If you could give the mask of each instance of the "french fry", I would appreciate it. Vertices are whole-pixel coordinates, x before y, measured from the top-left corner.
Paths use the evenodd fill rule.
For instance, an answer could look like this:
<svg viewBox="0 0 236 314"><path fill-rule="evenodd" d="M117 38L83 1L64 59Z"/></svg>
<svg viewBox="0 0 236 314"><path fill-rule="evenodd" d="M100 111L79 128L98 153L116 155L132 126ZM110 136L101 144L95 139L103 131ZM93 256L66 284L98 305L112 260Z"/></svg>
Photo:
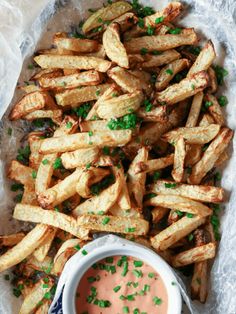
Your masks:
<svg viewBox="0 0 236 314"><path fill-rule="evenodd" d="M93 215L83 215L78 217L77 221L78 225L91 231L96 231L115 232L124 234L137 235L145 235L148 231L149 225L147 221L143 219L122 217L109 216Z"/></svg>
<svg viewBox="0 0 236 314"><path fill-rule="evenodd" d="M204 127L195 127L189 128L185 127L176 129L167 133L162 136L162 139L169 142L170 143L175 143L181 136L185 139L187 144L197 144L202 145L207 143L214 139L216 137L220 130L220 125L216 124L211 124L211 125Z"/></svg>
<svg viewBox="0 0 236 314"><path fill-rule="evenodd" d="M205 222L205 218L197 216L195 216L191 218L185 217L182 218L165 229L152 238L151 239L151 243L154 248L159 251L164 251L172 245L190 233Z"/></svg>
<svg viewBox="0 0 236 314"><path fill-rule="evenodd" d="M151 210L152 218L152 222L154 223L158 223L169 211L169 209L167 208L162 207L158 206Z"/></svg>
<svg viewBox="0 0 236 314"><path fill-rule="evenodd" d="M201 203L181 196L173 195L164 195L160 194L153 198L152 198L146 202L147 205L163 207L190 213L194 215L198 215L200 217L204 217L208 216L212 214L212 209Z"/></svg>
<svg viewBox="0 0 236 314"><path fill-rule="evenodd" d="M48 236L44 243L34 251L33 256L40 262L42 262L46 257L50 249L55 236L57 231L57 228L54 228L54 232L51 233L50 236Z"/></svg>
<svg viewBox="0 0 236 314"><path fill-rule="evenodd" d="M59 275L60 275L63 270L64 267L67 260L77 252L78 252L79 248L82 248L85 243L86 242L79 240L81 239L69 239L63 243L56 254L54 258L53 268L52 272L58 276Z"/></svg>
<svg viewBox="0 0 236 314"><path fill-rule="evenodd" d="M160 73L158 74L157 79L155 85L157 91L161 91L165 89L177 73L181 71L190 66L190 63L188 59L178 59L174 61L173 61L161 69Z"/></svg>
<svg viewBox="0 0 236 314"><path fill-rule="evenodd" d="M153 50L163 51L181 46L182 45L193 45L197 43L197 36L194 30L192 29L184 29L181 33L181 34L176 35L170 34L154 36L145 36L137 38L133 38L129 41L125 43L125 47L128 53L133 53L140 52L141 49L144 48L148 49L148 51L155 51Z"/></svg>
<svg viewBox="0 0 236 314"><path fill-rule="evenodd" d="M118 23L120 26L120 30L122 33L126 31L134 25L138 20L137 16L132 12L128 12L114 19L113 22ZM106 25L104 25L104 28L106 28Z"/></svg>
<svg viewBox="0 0 236 314"><path fill-rule="evenodd" d="M89 86L83 87L79 89L66 90L66 91L58 93L56 93L55 97L58 105L61 106L80 106L77 104L85 102L98 99L110 86L110 84L99 84L101 85Z"/></svg>
<svg viewBox="0 0 236 314"><path fill-rule="evenodd" d="M7 246L7 247L9 246L13 246L19 243L25 236L26 235L22 232L18 232L20 233L13 234L2 236L0 236L0 247Z"/></svg>
<svg viewBox="0 0 236 314"><path fill-rule="evenodd" d="M51 278L50 278L47 283L47 287L44 286L44 282L42 278L36 285L35 283L35 285L31 291L25 298L19 312L19 314L29 314L35 312L36 308L37 310L38 303L42 300L43 300L45 293L49 292L53 286L54 284L54 280Z"/></svg>
<svg viewBox="0 0 236 314"><path fill-rule="evenodd" d="M208 70L209 80L209 85L207 90L210 94L214 94L217 90L218 86L216 75L214 69L211 67L210 66Z"/></svg>
<svg viewBox="0 0 236 314"><path fill-rule="evenodd" d="M36 196L35 190L31 190L26 186L24 187L24 191L21 202L23 204L25 204L38 205L37 194Z"/></svg>
<svg viewBox="0 0 236 314"><path fill-rule="evenodd" d="M119 1L107 6L100 9L94 13L87 19L83 25L82 29L84 33L87 33L93 29L103 25L104 21L111 21L127 12L132 10L132 6L127 2L123 1Z"/></svg>
<svg viewBox="0 0 236 314"><path fill-rule="evenodd" d="M138 152L136 156L133 160L128 170L128 186L129 194L135 203L136 206L141 209L142 207L143 196L145 192L146 173L142 173L136 174L135 170L136 168L137 163L143 162L147 162L148 156L148 152L147 148L143 147Z"/></svg>
<svg viewBox="0 0 236 314"><path fill-rule="evenodd" d="M46 223L51 226L55 227L70 233L77 237L81 239L88 239L88 231L83 228L79 226L74 218L65 214L50 210L45 210L38 206L27 205L21 204L17 204L14 210L13 217L18 220L27 221L38 223ZM51 228L52 232L55 230Z"/></svg>
<svg viewBox="0 0 236 314"><path fill-rule="evenodd" d="M87 53L95 51L98 49L98 42L94 40L87 39L73 38L54 38L53 44L54 43L59 49L63 49L81 53Z"/></svg>
<svg viewBox="0 0 236 314"><path fill-rule="evenodd" d="M116 202L119 196L120 192L122 188L121 171L122 170L118 169L112 168L115 172L116 180L116 182L106 189L101 192L100 194L88 199L74 209L73 214L74 218L84 214L94 213L95 214L99 214L100 211L104 212L104 214L108 212L108 211Z"/></svg>
<svg viewBox="0 0 236 314"><path fill-rule="evenodd" d="M168 121L168 117L167 106L157 106L159 107L155 107L151 110L147 112L146 110L147 109L142 107L138 109L137 114L140 117L145 121L153 121L157 122L164 123Z"/></svg>
<svg viewBox="0 0 236 314"><path fill-rule="evenodd" d="M218 203L223 202L224 198L224 191L222 188L209 186L199 185L198 187L197 185L181 184L174 183L173 181L163 180L158 180L156 183L151 186L149 192L160 194L171 195L176 195L192 199L198 201L213 203ZM169 188L172 187L174 188Z"/></svg>
<svg viewBox="0 0 236 314"><path fill-rule="evenodd" d="M228 155L227 151L224 151L219 157L215 163L215 167L219 167L220 166L229 159L229 153Z"/></svg>
<svg viewBox="0 0 236 314"><path fill-rule="evenodd" d="M208 125L213 124L215 123L213 118L210 114L206 113L202 116L202 117L199 123L199 126L203 127L206 126L210 126Z"/></svg>
<svg viewBox="0 0 236 314"><path fill-rule="evenodd" d="M59 125L61 123L62 119L62 110L58 109L59 110L35 110L35 111L28 114L24 117L25 120L32 121L36 119L47 118L53 119L52 120L53 122Z"/></svg>
<svg viewBox="0 0 236 314"><path fill-rule="evenodd" d="M121 146L129 142L131 138L131 130L116 130L118 131L97 132L90 136L89 133L78 133L70 135L54 138L50 138L42 140L40 151L44 154L60 152L64 152L71 151L82 148L87 148L97 146Z"/></svg>
<svg viewBox="0 0 236 314"><path fill-rule="evenodd" d="M33 177L32 178L33 169L22 164L16 160L12 160L12 161L8 169L8 171L7 175L9 179L14 180L19 182L28 188L28 190L34 191L34 185L35 183Z"/></svg>
<svg viewBox="0 0 236 314"><path fill-rule="evenodd" d="M213 168L215 163L220 156L225 150L229 144L233 136L233 131L227 128L222 128L217 137L213 140L204 153L203 156L199 162L193 166L191 174L188 180L190 184L200 184L200 183L203 178L207 173L209 171Z"/></svg>
<svg viewBox="0 0 236 314"><path fill-rule="evenodd" d="M35 312L35 314L48 314L49 309L50 307L51 301L49 300L44 300L43 299L42 304L40 302L40 306Z"/></svg>
<svg viewBox="0 0 236 314"><path fill-rule="evenodd" d="M29 84L31 85L20 86L19 89L23 91L27 94L40 91L43 91L40 87L33 84Z"/></svg>
<svg viewBox="0 0 236 314"><path fill-rule="evenodd" d="M143 91L148 95L150 95L152 91L152 87L150 83L151 77L150 73L146 72L142 70L132 69L134 70L129 70L128 72L140 80L142 87Z"/></svg>
<svg viewBox="0 0 236 314"><path fill-rule="evenodd" d="M103 119L105 119L118 118L137 110L140 106L143 99L143 95L141 92L137 91L136 92L129 94L125 94L117 97L113 97L112 99L105 100L99 103L99 105L97 109L98 116Z"/></svg>
<svg viewBox="0 0 236 314"><path fill-rule="evenodd" d="M193 144L188 147L188 148L185 160L185 164L187 167L191 167L198 162L201 158L203 153L202 146L197 144Z"/></svg>
<svg viewBox="0 0 236 314"><path fill-rule="evenodd" d="M53 103L54 105L54 101L53 99L48 93L40 91L36 91L25 95L13 108L9 116L10 121L11 120L17 120L34 111L37 110L43 109L46 105L47 104Z"/></svg>
<svg viewBox="0 0 236 314"><path fill-rule="evenodd" d="M183 181L184 173L184 166L186 154L186 149L185 140L181 136L177 141L175 145L175 147L174 160L172 174L171 172L173 179L177 182L181 182Z"/></svg>
<svg viewBox="0 0 236 314"><path fill-rule="evenodd" d="M72 169L78 167L82 167L95 162L97 159L98 161L99 153L99 149L96 147L91 148L79 149L71 152L63 153L61 156L61 158L63 166L67 169Z"/></svg>
<svg viewBox="0 0 236 314"><path fill-rule="evenodd" d="M41 144L41 140L44 135L44 132L38 131L40 132L31 132L28 137L29 147L30 145L30 151L29 164L30 168L37 170L42 160L42 156L39 152L39 149Z"/></svg>
<svg viewBox="0 0 236 314"><path fill-rule="evenodd" d="M103 34L103 45L106 52L106 54L110 60L116 63L120 66L126 68L130 67L129 66L129 61L127 53L125 48L120 38L120 27L118 23L111 23L113 24L109 25Z"/></svg>
<svg viewBox="0 0 236 314"><path fill-rule="evenodd" d="M84 72L67 75L54 78L50 78L44 77L40 78L39 81L40 86L44 89L52 89L56 90L67 89L72 89L80 86L93 85L97 85L102 81L102 77L100 73L98 71L90 70L88 71L84 71Z"/></svg>
<svg viewBox="0 0 236 314"><path fill-rule="evenodd" d="M187 78L183 79L180 83L174 84L170 86L163 91L156 94L156 99L161 103L167 104L168 105L172 105L183 100L192 96L193 96L207 87L209 79L207 72L203 71L195 74L189 78Z"/></svg>
<svg viewBox="0 0 236 314"><path fill-rule="evenodd" d="M148 56L148 59L142 63L142 67L145 68L149 68L162 66L169 63L174 61L180 58L182 56L176 50L172 49L171 50L167 50L158 55L152 55Z"/></svg>
<svg viewBox="0 0 236 314"><path fill-rule="evenodd" d="M197 126L198 118L199 120L199 115L201 110L203 98L203 92L198 92L200 93L195 94L193 98L193 99L189 113L189 115L186 123L186 127L192 127L190 128Z"/></svg>
<svg viewBox="0 0 236 314"><path fill-rule="evenodd" d="M23 265L23 267L27 269L27 271L37 270L42 271L46 273L51 273L51 270L53 265L53 261L52 257L46 256L43 261L39 261L32 255L33 256L29 257Z"/></svg>
<svg viewBox="0 0 236 314"><path fill-rule="evenodd" d="M207 260L206 260L202 262L198 262L194 264L194 268L193 275L191 282L191 297L194 301L194 299L198 299L201 303L205 303L207 296L208 292L207 281L207 269L208 267Z"/></svg>
<svg viewBox="0 0 236 314"><path fill-rule="evenodd" d="M120 217L137 218L143 218L143 217L135 208L123 209L116 203L109 209L109 213L111 213L113 217L114 216Z"/></svg>
<svg viewBox="0 0 236 314"><path fill-rule="evenodd" d="M169 226L170 225L171 225L179 220L179 216L176 210L172 209L171 209L169 213L167 221ZM172 245L171 247L178 245L179 241L178 242ZM181 238L180 242L182 240Z"/></svg>
<svg viewBox="0 0 236 314"><path fill-rule="evenodd" d="M128 189L128 188L124 174L124 170L122 166L120 164L120 170L119 172L121 184L121 189L119 197L118 195L117 203L118 207L122 208L120 209L123 210L127 210L131 209L131 203L129 194Z"/></svg>
<svg viewBox="0 0 236 314"><path fill-rule="evenodd" d="M143 89L142 85L141 80L134 75L122 68L117 66L108 71L108 76L112 78L122 89L130 93L132 93L139 90L139 91Z"/></svg>
<svg viewBox="0 0 236 314"><path fill-rule="evenodd" d="M208 70L208 69L214 60L216 56L216 55L213 44L211 41L208 41L203 48L198 56L196 60L190 69L187 75L187 77L190 77L195 74L201 71L205 71Z"/></svg>
<svg viewBox="0 0 236 314"><path fill-rule="evenodd" d="M208 94L205 96L205 100L209 103L208 110L211 115L217 124L224 126L225 124L225 118L224 118L222 110L218 102L217 98L213 95Z"/></svg>
<svg viewBox="0 0 236 314"><path fill-rule="evenodd" d="M95 121L90 120L88 121L83 121L79 123L81 132L90 132L88 131L96 132L97 130L101 131L105 131L109 130L108 123L108 121L106 120L93 120Z"/></svg>
<svg viewBox="0 0 236 314"><path fill-rule="evenodd" d="M40 79L41 78L53 78L63 76L63 71L60 69L43 69L43 70L41 69L40 71L33 75L30 79L32 81L36 81Z"/></svg>
<svg viewBox="0 0 236 314"><path fill-rule="evenodd" d="M44 191L38 195L38 200L40 204L43 208L50 208L55 206L61 203L75 194L76 194L76 185L80 178L84 170L84 168L77 168L74 172L58 183L50 188Z"/></svg>
<svg viewBox="0 0 236 314"><path fill-rule="evenodd" d="M162 169L167 167L173 164L174 160L174 154L173 154L168 155L168 156L157 159L149 160L145 162L140 162L136 163L135 170L135 174L137 174L141 172L150 172Z"/></svg>
<svg viewBox="0 0 236 314"><path fill-rule="evenodd" d="M13 247L10 249L4 254L0 256L0 270L1 272L19 263L34 252L34 250L44 242L46 238L50 235L53 230L52 228L46 225L40 224L33 229L19 242ZM24 205L22 206L26 206L28 205Z"/></svg>
<svg viewBox="0 0 236 314"><path fill-rule="evenodd" d="M98 71L101 72L106 72L111 66L111 62L100 58L95 57L66 55L57 55L43 54L45 55L40 55L35 57L34 60L41 68L46 69L74 69L89 70L93 69Z"/></svg>
<svg viewBox="0 0 236 314"><path fill-rule="evenodd" d="M175 267L181 267L197 262L206 261L204 260L210 259L214 257L216 252L216 244L214 243L209 243L204 245L200 246L194 248L180 253L176 255L172 258L172 265Z"/></svg>

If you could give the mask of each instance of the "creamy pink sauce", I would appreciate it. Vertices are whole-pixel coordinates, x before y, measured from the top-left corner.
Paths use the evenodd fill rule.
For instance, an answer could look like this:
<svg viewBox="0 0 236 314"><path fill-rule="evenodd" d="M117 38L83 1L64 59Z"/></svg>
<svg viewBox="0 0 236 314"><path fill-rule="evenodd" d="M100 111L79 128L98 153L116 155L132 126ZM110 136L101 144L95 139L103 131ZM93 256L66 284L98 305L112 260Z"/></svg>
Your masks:
<svg viewBox="0 0 236 314"><path fill-rule="evenodd" d="M131 257L113 256L98 262L85 273L81 280L77 289L76 298L76 308L77 314L122 314L126 313L135 314L166 314L168 307L168 298L166 288L162 279L154 269L149 265L136 258ZM105 267L107 269L101 269Z"/></svg>

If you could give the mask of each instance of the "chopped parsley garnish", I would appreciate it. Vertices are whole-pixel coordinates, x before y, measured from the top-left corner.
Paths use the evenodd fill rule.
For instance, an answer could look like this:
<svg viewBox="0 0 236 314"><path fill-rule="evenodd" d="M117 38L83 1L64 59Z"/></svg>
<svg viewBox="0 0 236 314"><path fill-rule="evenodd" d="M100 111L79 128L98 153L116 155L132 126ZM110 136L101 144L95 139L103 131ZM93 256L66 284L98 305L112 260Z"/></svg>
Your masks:
<svg viewBox="0 0 236 314"><path fill-rule="evenodd" d="M91 163L87 163L89 164L86 164L86 169L89 169L91 167Z"/></svg>
<svg viewBox="0 0 236 314"><path fill-rule="evenodd" d="M147 35L151 36L154 35L155 29L155 27L153 27L150 25L148 25L147 30Z"/></svg>
<svg viewBox="0 0 236 314"><path fill-rule="evenodd" d="M215 237L216 240L220 240L220 234L219 230L220 226L220 221L218 215L219 210L220 212L220 206L217 204L212 204L213 212L213 216L212 214L210 221L211 219L211 224L212 224Z"/></svg>
<svg viewBox="0 0 236 314"><path fill-rule="evenodd" d="M140 28L144 28L144 20L141 18L139 18L137 24Z"/></svg>
<svg viewBox="0 0 236 314"><path fill-rule="evenodd" d="M168 188L174 188L178 185L175 183L165 183L165 187Z"/></svg>
<svg viewBox="0 0 236 314"><path fill-rule="evenodd" d="M108 2L107 0L108 4L112 5L110 4L112 4L112 0L108 0Z"/></svg>
<svg viewBox="0 0 236 314"><path fill-rule="evenodd" d="M83 256L84 254L84 256L88 254L88 253L84 248L81 252Z"/></svg>
<svg viewBox="0 0 236 314"><path fill-rule="evenodd" d="M207 109L213 105L214 104L210 101L206 101L204 104L204 107Z"/></svg>
<svg viewBox="0 0 236 314"><path fill-rule="evenodd" d="M87 281L90 283L92 283L96 281L96 278L92 276L88 277L87 276Z"/></svg>
<svg viewBox="0 0 236 314"><path fill-rule="evenodd" d="M66 124L66 128L69 129L73 126L71 125L73 125L71 121L68 121Z"/></svg>
<svg viewBox="0 0 236 314"><path fill-rule="evenodd" d="M193 83L191 86L192 90L195 90L195 85Z"/></svg>
<svg viewBox="0 0 236 314"><path fill-rule="evenodd" d="M79 107L75 108L72 109L75 114L79 117L82 117L84 119L87 117L88 113L90 110L92 106L91 104L87 103L84 104Z"/></svg>
<svg viewBox="0 0 236 314"><path fill-rule="evenodd" d="M180 29L182 28L176 28L172 29L169 29L169 33L172 34L180 34L182 30Z"/></svg>
<svg viewBox="0 0 236 314"><path fill-rule="evenodd" d="M162 16L155 19L155 24L158 24L163 22L164 21L164 17Z"/></svg>
<svg viewBox="0 0 236 314"><path fill-rule="evenodd" d="M36 179L37 175L37 173L34 169L32 172L32 178L35 179Z"/></svg>
<svg viewBox="0 0 236 314"><path fill-rule="evenodd" d="M123 309L123 313L126 314L130 313L129 308L128 306L124 306Z"/></svg>
<svg viewBox="0 0 236 314"><path fill-rule="evenodd" d="M118 93L114 92L113 94L112 92L112 97L115 98L113 97L118 97Z"/></svg>
<svg viewBox="0 0 236 314"><path fill-rule="evenodd" d="M137 269L133 270L132 272L137 278L141 278L143 275L142 271L140 270L135 270Z"/></svg>
<svg viewBox="0 0 236 314"><path fill-rule="evenodd" d="M123 263L123 270L121 274L122 276L126 276L126 275L128 271L128 263L129 262L125 261Z"/></svg>
<svg viewBox="0 0 236 314"><path fill-rule="evenodd" d="M47 165L49 162L49 160L47 159L43 159L42 162L43 165Z"/></svg>
<svg viewBox="0 0 236 314"><path fill-rule="evenodd" d="M150 82L153 83L157 82L156 81L157 75L156 73L152 73L151 76Z"/></svg>
<svg viewBox="0 0 236 314"><path fill-rule="evenodd" d="M143 266L143 262L141 261L136 261L136 260L133 262L135 267L142 267Z"/></svg>
<svg viewBox="0 0 236 314"><path fill-rule="evenodd" d="M223 107L227 105L228 104L228 100L226 96L223 95L219 97L218 100L220 106Z"/></svg>
<svg viewBox="0 0 236 314"><path fill-rule="evenodd" d="M90 137L94 134L93 133L92 131L89 131L88 134Z"/></svg>
<svg viewBox="0 0 236 314"><path fill-rule="evenodd" d="M134 301L135 299L135 295L133 294L129 295L127 295L126 298L126 300L130 301Z"/></svg>
<svg viewBox="0 0 236 314"><path fill-rule="evenodd" d="M109 217L105 217L102 221L103 226L104 225L109 224L107 223L111 220L110 219Z"/></svg>
<svg viewBox="0 0 236 314"><path fill-rule="evenodd" d="M155 171L153 175L154 182L155 181L157 180L160 179L161 174L159 173L161 172Z"/></svg>
<svg viewBox="0 0 236 314"><path fill-rule="evenodd" d="M18 194L14 197L14 201L18 203L22 201L23 195L21 192L20 194Z"/></svg>
<svg viewBox="0 0 236 314"><path fill-rule="evenodd" d="M152 272L148 273L148 277L150 278L154 278L155 277L155 273L150 273Z"/></svg>
<svg viewBox="0 0 236 314"><path fill-rule="evenodd" d="M99 89L95 92L96 96L98 96L100 95L100 90Z"/></svg>
<svg viewBox="0 0 236 314"><path fill-rule="evenodd" d="M148 200L157 196L156 195L155 193L150 193L145 195L145 200Z"/></svg>
<svg viewBox="0 0 236 314"><path fill-rule="evenodd" d="M143 290L145 292L149 292L150 290L150 285L145 284Z"/></svg>
<svg viewBox="0 0 236 314"><path fill-rule="evenodd" d="M210 144L208 143L207 143L203 145L202 150L203 152L206 151Z"/></svg>
<svg viewBox="0 0 236 314"><path fill-rule="evenodd" d="M94 304L99 306L101 308L106 308L111 306L111 302L108 300L100 300L96 299L94 302Z"/></svg>
<svg viewBox="0 0 236 314"><path fill-rule="evenodd" d="M12 128L9 127L7 130L7 133L10 137L12 134Z"/></svg>
<svg viewBox="0 0 236 314"><path fill-rule="evenodd" d="M117 119L111 119L108 123L107 125L109 129L113 130L126 129L134 129L139 121L139 120L136 114L135 113L131 113Z"/></svg>
<svg viewBox="0 0 236 314"><path fill-rule="evenodd" d="M155 12L152 7L147 6L143 7L139 2L138 0L132 0L131 6L132 4L133 9L137 15L139 17L143 18L143 17L151 15L155 13Z"/></svg>
<svg viewBox="0 0 236 314"><path fill-rule="evenodd" d="M127 227L129 228L125 228L125 232L135 232L136 228L134 227Z"/></svg>
<svg viewBox="0 0 236 314"><path fill-rule="evenodd" d="M63 167L61 158L59 157L57 157L53 165L53 169L59 169Z"/></svg>
<svg viewBox="0 0 236 314"><path fill-rule="evenodd" d="M140 314L140 312L138 308L135 308L133 312L133 314Z"/></svg>
<svg viewBox="0 0 236 314"><path fill-rule="evenodd" d="M146 55L148 53L148 49L144 47L140 49L140 54L142 55Z"/></svg>
<svg viewBox="0 0 236 314"><path fill-rule="evenodd" d="M201 51L201 47L197 46L189 46L188 49L189 52L197 56L198 56Z"/></svg>
<svg viewBox="0 0 236 314"><path fill-rule="evenodd" d="M29 64L28 66L28 70L29 68L30 70L34 69L34 65L33 64Z"/></svg>
<svg viewBox="0 0 236 314"><path fill-rule="evenodd" d="M194 237L192 233L188 235L188 240L191 242L192 241Z"/></svg>
<svg viewBox="0 0 236 314"><path fill-rule="evenodd" d="M81 248L79 244L75 246L74 245L74 250L75 248L78 252Z"/></svg>
<svg viewBox="0 0 236 314"><path fill-rule="evenodd" d="M121 286L117 286L113 288L113 290L116 294L121 288Z"/></svg>
<svg viewBox="0 0 236 314"><path fill-rule="evenodd" d="M90 189L92 194L94 195L98 195L103 189L107 188L110 184L114 183L114 181L115 179L113 174L112 174L108 176L99 182L95 184L92 185Z"/></svg>
<svg viewBox="0 0 236 314"><path fill-rule="evenodd" d="M220 181L221 179L221 174L218 172L216 172L214 176L215 181Z"/></svg>
<svg viewBox="0 0 236 314"><path fill-rule="evenodd" d="M113 257L108 257L104 260L108 263L113 263L114 259Z"/></svg>
<svg viewBox="0 0 236 314"><path fill-rule="evenodd" d="M217 65L213 67L214 70L216 75L217 81L217 82L219 85L223 85L224 81L224 78L228 75L228 71L222 67L218 65Z"/></svg>
<svg viewBox="0 0 236 314"><path fill-rule="evenodd" d="M17 192L15 191L22 190L23 192L24 188L23 184L17 183L13 184L11 186L11 191Z"/></svg>
<svg viewBox="0 0 236 314"><path fill-rule="evenodd" d="M179 210L177 210L175 211L178 216L181 217L185 214L181 211Z"/></svg>
<svg viewBox="0 0 236 314"><path fill-rule="evenodd" d="M25 147L18 149L18 154L16 158L17 160L26 164L28 164L30 153L31 153L29 145L26 145Z"/></svg>
<svg viewBox="0 0 236 314"><path fill-rule="evenodd" d="M156 305L160 305L162 303L162 299L155 296L153 299L154 304Z"/></svg>
<svg viewBox="0 0 236 314"><path fill-rule="evenodd" d="M109 147L105 146L102 148L103 155L104 154L105 155L109 155L110 154L110 150Z"/></svg>
<svg viewBox="0 0 236 314"><path fill-rule="evenodd" d="M154 50L150 53L153 55L161 55L163 53L160 51Z"/></svg>
<svg viewBox="0 0 236 314"><path fill-rule="evenodd" d="M170 75L173 75L173 71L171 69L167 69L165 72Z"/></svg>
<svg viewBox="0 0 236 314"><path fill-rule="evenodd" d="M35 127L42 128L44 125L44 121L41 119L34 119L36 120L32 120L34 121L32 122Z"/></svg>
<svg viewBox="0 0 236 314"><path fill-rule="evenodd" d="M145 99L143 103L145 107L145 111L147 112L150 112L152 109L152 104L149 99L146 99L146 101Z"/></svg>
<svg viewBox="0 0 236 314"><path fill-rule="evenodd" d="M194 216L195 215L191 213L187 213L186 216L188 218L193 218Z"/></svg>

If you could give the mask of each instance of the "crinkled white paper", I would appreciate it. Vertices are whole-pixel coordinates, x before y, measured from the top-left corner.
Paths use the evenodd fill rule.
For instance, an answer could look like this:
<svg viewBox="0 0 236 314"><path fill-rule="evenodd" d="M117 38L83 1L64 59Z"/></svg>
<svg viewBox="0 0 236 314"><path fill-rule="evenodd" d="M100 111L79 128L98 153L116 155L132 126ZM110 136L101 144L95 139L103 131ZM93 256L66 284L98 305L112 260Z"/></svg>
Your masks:
<svg viewBox="0 0 236 314"><path fill-rule="evenodd" d="M77 25L88 13L87 9L101 7L103 0L63 0L59 1L53 0L0 0L0 118L6 113L2 120L1 127L0 168L0 234L5 234L19 230L22 224L11 219L13 206L12 195L5 173L5 166L16 154L25 131L25 122L10 123L6 117L12 104L21 94L17 91L12 101L17 82L27 80L32 76L33 71L26 68L32 61L30 57L36 48L48 48L51 44L52 34L57 31L69 31L72 25ZM236 120L236 26L236 0L185 0L186 9L184 15L178 24L189 27L195 27L203 40L208 38L212 40L215 46L219 61L229 72L225 85L221 91L228 97L229 103L226 109L227 122L230 127L235 130ZM219 246L219 250L211 271L210 278L209 296L205 305L186 300L193 313L236 314L236 299L235 295L236 285L236 211L233 206L236 199L236 191L234 183L236 179L235 173L236 157L234 150L235 142L234 138L231 158L223 172L222 185L228 193L228 201L225 205L222 221L222 238ZM21 301L12 296L12 291L9 283L0 276L0 314L10 314L17 313ZM140 1L159 10L169 1L156 0ZM9 126L13 128L12 136L7 135L7 130Z"/></svg>

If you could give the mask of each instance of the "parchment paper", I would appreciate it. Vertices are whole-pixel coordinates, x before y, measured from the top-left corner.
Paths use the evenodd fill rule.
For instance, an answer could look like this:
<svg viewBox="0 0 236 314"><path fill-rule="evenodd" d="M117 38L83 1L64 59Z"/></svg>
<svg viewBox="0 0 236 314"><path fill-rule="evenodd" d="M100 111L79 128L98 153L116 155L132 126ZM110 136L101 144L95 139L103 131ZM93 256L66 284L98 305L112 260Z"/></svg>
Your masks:
<svg viewBox="0 0 236 314"><path fill-rule="evenodd" d="M5 167L8 162L15 157L28 125L22 121L11 123L6 119L12 104L21 96L19 91L14 92L17 82L28 81L34 71L26 68L32 61L30 57L36 48L50 48L52 35L55 31L70 31L72 25L78 25L81 20L88 15L87 9L99 7L103 4L101 0L64 0L59 1L51 0L0 0L0 119L2 116L1 129L0 168L0 234L15 232L26 225L11 219L14 204L12 200L13 194L10 190L10 183L6 178ZM236 283L236 212L233 207L236 199L236 189L234 185L236 178L235 164L236 166L235 141L234 137L232 148L232 155L230 160L224 168L221 184L228 193L228 202L224 204L223 216L221 221L222 231L222 236L217 256L213 265L210 276L209 296L205 305L190 301L186 299L192 313L236 314L236 299L235 295ZM236 22L236 0L186 0L185 3L187 8L178 25L182 26L195 27L202 38L210 38L214 43L219 58L218 62L229 71L226 83L221 92L228 97L229 103L226 108L227 124L235 131L236 121L236 110L235 106L236 94L236 34L235 30ZM7 314L17 313L21 301L12 296L12 289L9 282L4 280L1 274L0 279L0 314ZM145 0L140 2L158 9L165 6L168 1ZM8 126L14 131L10 137L7 133ZM185 285L181 284L184 292Z"/></svg>

